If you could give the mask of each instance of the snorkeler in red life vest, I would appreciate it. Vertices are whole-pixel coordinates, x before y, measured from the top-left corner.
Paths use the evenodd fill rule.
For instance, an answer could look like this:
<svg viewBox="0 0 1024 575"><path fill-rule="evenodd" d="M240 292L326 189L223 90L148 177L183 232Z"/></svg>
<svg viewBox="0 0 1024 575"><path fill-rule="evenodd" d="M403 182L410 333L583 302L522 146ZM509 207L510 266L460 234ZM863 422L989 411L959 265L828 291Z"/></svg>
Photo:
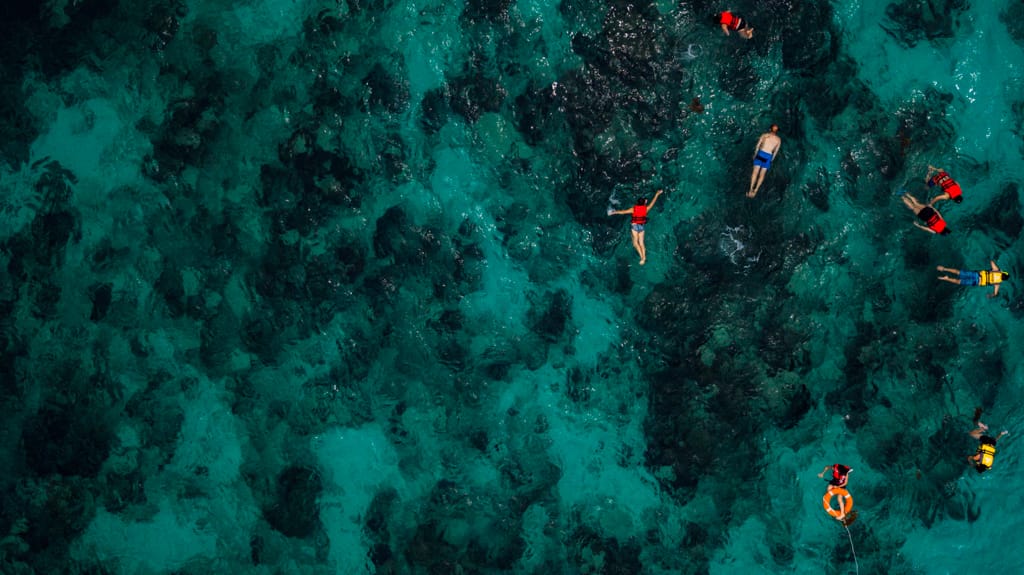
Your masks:
<svg viewBox="0 0 1024 575"><path fill-rule="evenodd" d="M658 198L664 191L659 189L649 203L645 198L638 198L634 206L624 210L609 210L607 215L622 215L627 214L631 215L631 232L632 242L635 249L640 256L640 265L646 264L646 249L644 241L645 226L647 222L647 214L650 208L654 206Z"/></svg>
<svg viewBox="0 0 1024 575"><path fill-rule="evenodd" d="M835 519L841 522L844 526L848 526L856 520L858 516L857 511L853 510L853 497L846 488L848 481L848 474L853 470L849 467L841 464L835 464L827 467L817 476L822 479L825 472L831 471L831 476L828 487L823 497L823 505L826 512ZM837 498L838 508L832 506L832 498Z"/></svg>
<svg viewBox="0 0 1024 575"><path fill-rule="evenodd" d="M902 197L904 204L916 214L919 219L926 223L923 225L914 221L914 225L922 230L941 235L947 235L951 232L942 216L937 210L930 206L922 204L913 196L906 192Z"/></svg>
<svg viewBox="0 0 1024 575"><path fill-rule="evenodd" d="M822 472L818 474L818 478L823 478L824 473L831 470L832 476L829 482L829 491L833 488L845 488L848 481L848 475L853 469L849 467L841 464L834 464L831 466L826 466Z"/></svg>
<svg viewBox="0 0 1024 575"><path fill-rule="evenodd" d="M643 225L647 223L647 214L648 206L643 203L639 203L634 206L631 219L631 224Z"/></svg>
<svg viewBox="0 0 1024 575"><path fill-rule="evenodd" d="M959 184L954 180L950 176L945 170L929 165L925 180L929 188L937 186L942 190L942 193L934 198L929 202L929 206L934 206L936 202L943 200L952 200L958 204L963 201L962 190Z"/></svg>
<svg viewBox="0 0 1024 575"><path fill-rule="evenodd" d="M714 16L715 23L719 24L726 35L730 35L730 30L736 31L739 35L745 39L751 39L753 30L742 16L734 14L730 11L724 11Z"/></svg>

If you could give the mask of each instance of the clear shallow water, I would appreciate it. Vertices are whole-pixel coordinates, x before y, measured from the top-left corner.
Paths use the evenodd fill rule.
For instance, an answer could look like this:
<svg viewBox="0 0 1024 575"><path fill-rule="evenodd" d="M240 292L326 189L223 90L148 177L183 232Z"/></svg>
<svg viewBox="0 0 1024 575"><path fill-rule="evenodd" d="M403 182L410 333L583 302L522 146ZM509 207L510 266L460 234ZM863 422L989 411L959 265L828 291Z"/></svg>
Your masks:
<svg viewBox="0 0 1024 575"><path fill-rule="evenodd" d="M712 4L372 3L121 4L86 0L43 14L17 4L4 33L2 255L4 437L0 558L11 573L460 573L964 573L982 561L992 573L1015 573L1024 567L1013 553L1017 495L1021 299L1012 283L998 301L935 281L934 265L977 268L991 258L1018 274L1021 44L1016 3L948 4L939 16L888 3L762 3L740 7L758 28L753 42L721 37L704 20ZM915 231L896 190L927 193L919 183L929 162L947 167L964 186L966 202L941 208L956 233L940 239ZM850 483L861 518L850 529L857 565L845 532L821 510L820 468L837 460L855 467ZM637 267L624 217L607 218L607 208L665 187L648 228L649 264ZM963 466L974 405L995 429L1008 428L993 471L980 477ZM771 121L782 126L783 150L757 199L746 200L751 145Z"/></svg>

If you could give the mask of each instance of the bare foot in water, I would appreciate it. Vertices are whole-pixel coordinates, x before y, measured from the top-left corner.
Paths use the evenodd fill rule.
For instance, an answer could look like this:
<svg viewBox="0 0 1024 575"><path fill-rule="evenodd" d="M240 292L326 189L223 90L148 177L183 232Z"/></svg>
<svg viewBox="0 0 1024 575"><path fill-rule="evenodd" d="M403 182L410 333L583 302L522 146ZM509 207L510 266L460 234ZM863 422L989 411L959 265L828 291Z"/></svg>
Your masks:
<svg viewBox="0 0 1024 575"><path fill-rule="evenodd" d="M641 259L639 263L640 266L645 265L646 261L645 259Z"/></svg>

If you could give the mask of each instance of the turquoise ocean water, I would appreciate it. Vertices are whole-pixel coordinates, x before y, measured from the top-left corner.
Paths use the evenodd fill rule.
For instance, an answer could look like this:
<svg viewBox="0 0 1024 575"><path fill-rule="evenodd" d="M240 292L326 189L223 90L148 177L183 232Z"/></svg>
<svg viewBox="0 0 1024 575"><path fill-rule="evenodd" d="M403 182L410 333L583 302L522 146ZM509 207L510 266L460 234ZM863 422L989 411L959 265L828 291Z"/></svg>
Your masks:
<svg viewBox="0 0 1024 575"><path fill-rule="evenodd" d="M121 574L326 573L903 574L1024 573L1018 541L1023 433L1021 252L1024 113L1024 5L1016 0L673 2L494 0L251 0L240 2L78 0L11 4L0 41L0 212L0 372L5 423L0 427L0 572ZM943 238L918 231L898 192L931 197L923 182L928 164L945 167L964 188L965 202L938 204L954 233ZM860 518L846 530L822 510L822 467L838 462L854 467L849 486ZM991 258L1012 275L998 297L936 281L936 265L983 270ZM965 465L975 407L994 431L1006 429L992 470L981 476ZM772 122L780 126L782 148L756 199L745 198L754 143ZM645 231L649 262L641 268L629 241L628 217L606 215L664 188ZM752 41L722 35L709 16L731 6L755 25Z"/></svg>

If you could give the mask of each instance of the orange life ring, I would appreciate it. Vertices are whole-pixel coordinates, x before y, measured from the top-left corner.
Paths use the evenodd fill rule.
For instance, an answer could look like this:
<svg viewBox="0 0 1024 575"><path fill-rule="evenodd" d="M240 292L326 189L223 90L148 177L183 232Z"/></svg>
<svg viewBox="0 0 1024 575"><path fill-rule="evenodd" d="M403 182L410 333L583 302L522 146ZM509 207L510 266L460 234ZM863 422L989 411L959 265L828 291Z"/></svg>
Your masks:
<svg viewBox="0 0 1024 575"><path fill-rule="evenodd" d="M828 514L836 519L841 521L852 510L853 504L853 498L846 489L837 487L830 487L823 496L823 507ZM839 500L839 509L832 508L831 501L833 496L838 496Z"/></svg>

